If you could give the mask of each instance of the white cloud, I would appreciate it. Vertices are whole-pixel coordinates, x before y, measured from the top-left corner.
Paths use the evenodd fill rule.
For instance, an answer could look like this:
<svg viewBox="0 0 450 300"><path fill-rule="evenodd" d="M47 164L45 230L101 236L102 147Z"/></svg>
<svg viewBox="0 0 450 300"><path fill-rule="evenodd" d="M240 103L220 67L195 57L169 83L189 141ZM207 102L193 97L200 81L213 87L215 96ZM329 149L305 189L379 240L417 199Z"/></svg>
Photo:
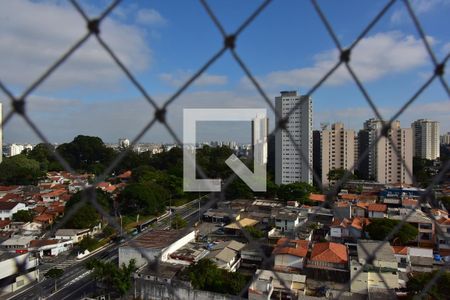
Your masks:
<svg viewBox="0 0 450 300"><path fill-rule="evenodd" d="M193 74L193 72L189 71L182 70L178 70L174 73L163 73L159 75L160 79L171 86L179 87L187 81ZM214 75L206 73L203 73L194 83L195 86L200 86L204 87L206 86L223 85L227 84L228 80L227 76L223 75Z"/></svg>
<svg viewBox="0 0 450 300"><path fill-rule="evenodd" d="M13 84L22 88L27 86L41 74L66 51L86 33L86 26L84 21L76 10L71 6L65 3L55 2L39 2L19 0L15 1L3 1L0 13L2 24L0 28L0 77L7 84ZM100 80L105 84L115 83L123 75L108 55L92 37L88 42L76 51L57 72L56 76L51 76L44 87L52 89L59 88L86 86L93 86ZM108 17L101 25L101 35L127 67L134 71L143 71L151 64L150 50L140 30L136 27L128 25Z"/></svg>
<svg viewBox="0 0 450 300"><path fill-rule="evenodd" d="M140 9L137 13L136 17L136 21L141 24L152 25L163 25L167 24L167 20L157 11L153 9Z"/></svg>
<svg viewBox="0 0 450 300"><path fill-rule="evenodd" d="M450 5L450 0L411 0L411 4L416 15L422 15L430 12L437 8L445 6ZM402 7L394 11L390 17L390 21L395 24L401 23L408 18L410 18L407 9L403 3L400 3Z"/></svg>
<svg viewBox="0 0 450 300"><path fill-rule="evenodd" d="M350 64L360 80L364 82L373 81L391 74L400 73L412 70L429 62L427 54L421 40L411 35L406 35L396 31L380 33L362 39L352 52ZM259 78L264 87L269 88L287 88L310 87L321 79L336 63L339 59L339 52L335 49L320 53L314 57L314 66L287 70L276 71ZM343 65L325 82L329 85L342 85L352 80L348 72ZM433 39L429 38L430 42L433 43ZM246 78L242 80L248 83Z"/></svg>

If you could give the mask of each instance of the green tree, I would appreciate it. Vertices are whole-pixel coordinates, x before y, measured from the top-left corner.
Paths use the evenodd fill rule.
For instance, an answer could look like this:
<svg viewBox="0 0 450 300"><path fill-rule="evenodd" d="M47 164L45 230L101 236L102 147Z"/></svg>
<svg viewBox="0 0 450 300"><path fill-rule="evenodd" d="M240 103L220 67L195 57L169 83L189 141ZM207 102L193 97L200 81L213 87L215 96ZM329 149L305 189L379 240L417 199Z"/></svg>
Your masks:
<svg viewBox="0 0 450 300"><path fill-rule="evenodd" d="M32 211L28 210L21 210L17 212L12 216L13 221L18 222L32 222L34 217L34 213Z"/></svg>
<svg viewBox="0 0 450 300"><path fill-rule="evenodd" d="M331 169L327 175L328 180L331 182L337 182L346 176L347 180L355 179L357 178L354 174L347 170L342 168L337 168L339 169Z"/></svg>
<svg viewBox="0 0 450 300"><path fill-rule="evenodd" d="M372 219L370 224L366 226L366 230L370 237L371 238L377 240L384 240L390 233L401 221L389 219ZM404 223L398 232L393 236L391 240L397 239L399 241L403 244L408 242L417 238L418 232L417 228L407 223Z"/></svg>
<svg viewBox="0 0 450 300"><path fill-rule="evenodd" d="M298 183L293 183L285 185L280 185L279 189L278 190L278 196L281 200L288 201L296 200L302 203L308 203L309 199L308 201L309 195L313 192L315 192L315 188L311 185L307 183L301 182L296 182Z"/></svg>
<svg viewBox="0 0 450 300"><path fill-rule="evenodd" d="M70 200L66 204L66 208L68 211L74 206L81 201L82 201L83 197L87 197L85 202L71 217L64 226L66 228L73 228L78 229L91 228L96 225L102 220L102 216L88 199L89 195L87 191L82 191L73 195ZM110 213L111 205L112 201L108 194L98 189L95 190L97 203L105 210Z"/></svg>
<svg viewBox="0 0 450 300"><path fill-rule="evenodd" d="M423 295L425 299L448 299L450 292L450 272L444 271L437 280ZM419 295L423 292L425 287L431 279L435 276L438 271L434 271L430 273L414 273L412 277L407 283L408 296L412 298Z"/></svg>
<svg viewBox="0 0 450 300"><path fill-rule="evenodd" d="M186 227L188 223L187 222L187 221L180 216L181 215L175 214L171 221L171 227L174 229L181 229Z"/></svg>
<svg viewBox="0 0 450 300"><path fill-rule="evenodd" d="M61 165L55 158L52 151L55 151L55 147L53 145L44 143L40 143L35 146L32 150L27 152L27 156L29 159L33 159L39 162L41 171L45 172L50 171L59 171L65 169Z"/></svg>
<svg viewBox="0 0 450 300"><path fill-rule="evenodd" d="M80 136L75 137L73 141L69 143L64 143L57 148L58 153L67 160L70 165L76 169L97 174L102 172L112 161L117 153L112 148L108 148L99 137L97 137L78 135Z"/></svg>
<svg viewBox="0 0 450 300"><path fill-rule="evenodd" d="M20 154L8 158L4 158L2 163L0 165L0 181L2 184L17 185L25 185L36 184L38 180L43 174L40 169L40 166L38 161L32 159L28 159L25 154Z"/></svg>
<svg viewBox="0 0 450 300"><path fill-rule="evenodd" d="M139 214L144 215L156 215L164 210L169 196L166 190L157 184L150 182L143 183L132 183L126 186L124 190L121 192L119 202L119 208L122 214L129 215L135 215Z"/></svg>
<svg viewBox="0 0 450 300"><path fill-rule="evenodd" d="M249 278L238 272L229 272L223 269L218 268L214 262L209 259L203 259L191 265L185 271L191 283L195 289L205 290L208 291L226 294L239 295L240 291L245 287Z"/></svg>
<svg viewBox="0 0 450 300"><path fill-rule="evenodd" d="M247 228L243 229L249 233L251 237L258 239L264 237L265 237L265 233L261 230L255 227L251 226L249 227L245 227Z"/></svg>
<svg viewBox="0 0 450 300"><path fill-rule="evenodd" d="M93 271L91 275L96 282L101 286L106 293L111 294L115 293L121 296L125 295L132 285L131 277L136 268L135 260L131 259L127 265L123 264L119 268L115 263L108 261L103 261L96 259L92 259L87 262L86 266L88 269Z"/></svg>
<svg viewBox="0 0 450 300"><path fill-rule="evenodd" d="M248 187L246 183L243 182L240 178L236 177L229 185L226 189L225 191L225 195L226 199L251 199L253 198L253 194L252 190Z"/></svg>
<svg viewBox="0 0 450 300"><path fill-rule="evenodd" d="M62 269L57 268L53 268L46 272L44 276L47 278L52 278L54 281L55 293L57 290L57 280L64 274L64 270Z"/></svg>

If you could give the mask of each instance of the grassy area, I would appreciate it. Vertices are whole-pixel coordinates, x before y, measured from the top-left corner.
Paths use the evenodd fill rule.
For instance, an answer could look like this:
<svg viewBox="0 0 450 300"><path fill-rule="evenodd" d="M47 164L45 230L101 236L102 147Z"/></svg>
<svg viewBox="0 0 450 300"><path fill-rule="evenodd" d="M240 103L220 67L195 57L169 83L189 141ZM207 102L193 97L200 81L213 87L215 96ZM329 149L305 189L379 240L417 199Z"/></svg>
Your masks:
<svg viewBox="0 0 450 300"><path fill-rule="evenodd" d="M192 201L192 199L188 199L184 198L182 199L177 199L173 200L173 201L172 205L178 207L183 205L191 201Z"/></svg>

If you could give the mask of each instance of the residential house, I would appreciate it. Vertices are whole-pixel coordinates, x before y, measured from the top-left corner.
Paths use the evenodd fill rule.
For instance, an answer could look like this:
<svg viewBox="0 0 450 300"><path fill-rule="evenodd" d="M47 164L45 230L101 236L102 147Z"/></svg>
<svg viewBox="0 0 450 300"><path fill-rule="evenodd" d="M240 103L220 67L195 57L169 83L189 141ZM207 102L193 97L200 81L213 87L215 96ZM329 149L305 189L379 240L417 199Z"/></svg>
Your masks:
<svg viewBox="0 0 450 300"><path fill-rule="evenodd" d="M244 248L245 244L232 240L230 241L222 242L213 246L210 251L210 253L206 256L210 259L220 268L231 272L235 272L239 268L241 260L240 251Z"/></svg>
<svg viewBox="0 0 450 300"><path fill-rule="evenodd" d="M251 284L248 289L248 300L288 299L296 299L304 293L306 282L306 276L304 275L266 270L258 269L255 273Z"/></svg>
<svg viewBox="0 0 450 300"><path fill-rule="evenodd" d="M0 220L12 220L13 215L19 211L22 210L28 210L28 209L24 203L16 202L0 202Z"/></svg>
<svg viewBox="0 0 450 300"><path fill-rule="evenodd" d="M273 217L275 220L275 227L283 232L293 232L300 222L299 215L298 213L284 210L280 210L273 215Z"/></svg>
<svg viewBox="0 0 450 300"><path fill-rule="evenodd" d="M278 240L278 241L273 251L274 261L274 270L278 271L289 272L294 272L303 269L308 251L309 241L305 240L291 240L287 238L282 238Z"/></svg>
<svg viewBox="0 0 450 300"><path fill-rule="evenodd" d="M330 226L330 236L331 240L336 241L341 241L342 239L350 237L349 228L352 223L352 221L346 218L342 219L335 218Z"/></svg>
<svg viewBox="0 0 450 300"><path fill-rule="evenodd" d="M55 234L55 239L62 240L70 240L75 244L79 243L81 240L88 236L92 235L92 233L90 229L58 229Z"/></svg>
<svg viewBox="0 0 450 300"><path fill-rule="evenodd" d="M62 196L68 192L64 189L58 189L42 194L41 195L42 199L44 203L56 202L61 200Z"/></svg>
<svg viewBox="0 0 450 300"><path fill-rule="evenodd" d="M352 210L351 203L350 203L346 201L338 201L340 202L335 202L333 208L333 213L335 218L342 219L346 218L348 219L352 218Z"/></svg>
<svg viewBox="0 0 450 300"><path fill-rule="evenodd" d="M28 249L30 245L31 240L35 239L35 237L31 236L13 235L8 239L2 242L1 245L5 250L14 252L19 253L23 253L28 252Z"/></svg>
<svg viewBox="0 0 450 300"><path fill-rule="evenodd" d="M397 261L399 271L404 273L409 272L409 264L408 251L408 247L406 246L392 246L393 251L395 257Z"/></svg>
<svg viewBox="0 0 450 300"><path fill-rule="evenodd" d="M386 218L387 216L387 205L385 204L373 203L375 204L369 204L367 209L369 218Z"/></svg>
<svg viewBox="0 0 450 300"><path fill-rule="evenodd" d="M360 201L353 205L352 206L352 216L356 217L360 217L363 218L368 216L368 209L369 203L367 202L362 202Z"/></svg>
<svg viewBox="0 0 450 300"><path fill-rule="evenodd" d="M433 249L413 247L408 247L408 258L410 265L410 272L433 272L433 261L434 263Z"/></svg>
<svg viewBox="0 0 450 300"><path fill-rule="evenodd" d="M395 295L394 290L399 288L398 271L398 263L393 250L388 242L365 240L358 240L357 247L357 258L351 260L350 265L350 272L351 278L350 285L350 291L359 294L368 294L373 289L387 290L387 295Z"/></svg>
<svg viewBox="0 0 450 300"><path fill-rule="evenodd" d="M5 231L10 230L10 228L11 220L1 220L0 223L0 231Z"/></svg>
<svg viewBox="0 0 450 300"><path fill-rule="evenodd" d="M432 219L425 214L425 213L418 209L413 210L404 208L401 208L396 210L390 210L389 218L396 220L402 221L404 218L407 223L412 225L418 229L418 233L417 242L419 247L425 247L434 248L436 239L435 232L435 225Z"/></svg>
<svg viewBox="0 0 450 300"><path fill-rule="evenodd" d="M450 219L446 217L440 217L437 221L440 230L437 233L437 247L441 256L450 256Z"/></svg>
<svg viewBox="0 0 450 300"><path fill-rule="evenodd" d="M331 242L318 242L313 245L311 255L307 262L307 266L311 274L315 279L322 280L326 280L344 282L348 281L348 250L346 246L342 244Z"/></svg>

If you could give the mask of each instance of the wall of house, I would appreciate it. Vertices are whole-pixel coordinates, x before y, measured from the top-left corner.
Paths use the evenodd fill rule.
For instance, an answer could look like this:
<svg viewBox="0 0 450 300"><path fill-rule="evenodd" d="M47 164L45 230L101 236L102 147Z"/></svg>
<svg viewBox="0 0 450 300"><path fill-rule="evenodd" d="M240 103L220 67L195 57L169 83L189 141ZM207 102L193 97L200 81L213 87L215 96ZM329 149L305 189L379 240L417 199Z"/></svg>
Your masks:
<svg viewBox="0 0 450 300"><path fill-rule="evenodd" d="M369 211L369 217L372 218L383 218L385 217L385 213L383 212L375 212Z"/></svg>

